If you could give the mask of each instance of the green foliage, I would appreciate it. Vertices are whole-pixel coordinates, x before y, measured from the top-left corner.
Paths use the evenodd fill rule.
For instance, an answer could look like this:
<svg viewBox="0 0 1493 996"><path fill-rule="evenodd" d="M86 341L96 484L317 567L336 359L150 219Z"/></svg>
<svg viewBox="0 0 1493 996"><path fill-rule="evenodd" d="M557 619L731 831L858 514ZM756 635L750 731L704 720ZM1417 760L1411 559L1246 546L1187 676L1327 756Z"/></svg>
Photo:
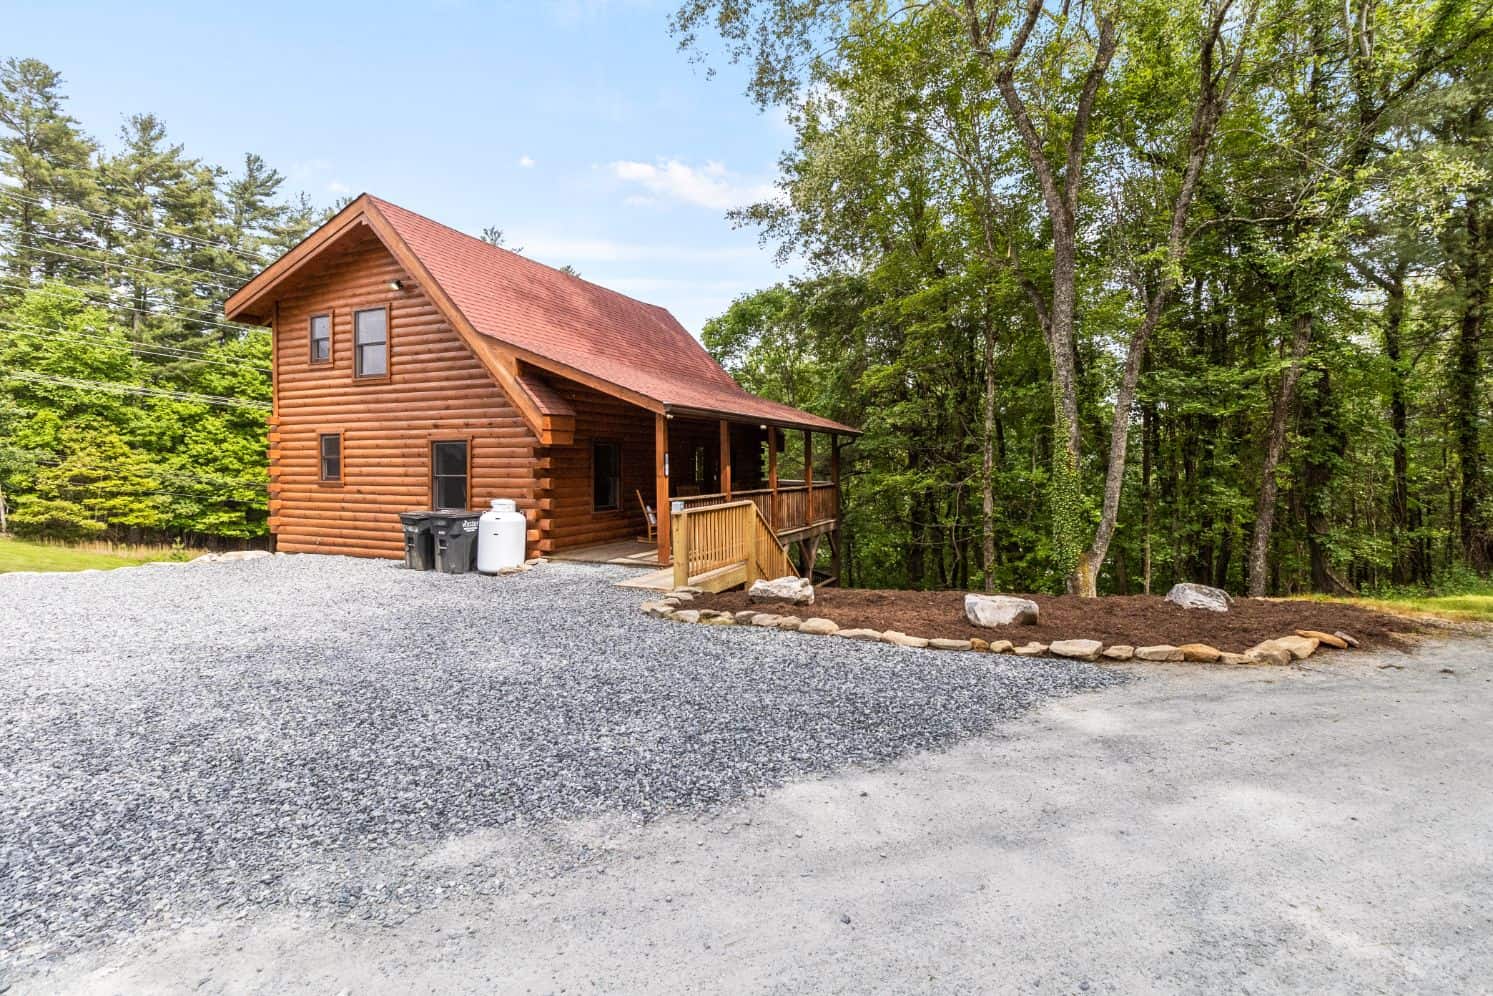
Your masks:
<svg viewBox="0 0 1493 996"><path fill-rule="evenodd" d="M153 114L127 117L113 152L84 135L65 112L60 74L34 59L0 63L0 509L18 534L72 539L95 536L136 541L197 536L244 539L265 535L267 518L266 414L262 408L236 403L270 400L268 332L223 322L220 309L226 294L303 236L318 214L305 197L282 202L283 177L256 155L247 155L237 177L188 155Z"/></svg>

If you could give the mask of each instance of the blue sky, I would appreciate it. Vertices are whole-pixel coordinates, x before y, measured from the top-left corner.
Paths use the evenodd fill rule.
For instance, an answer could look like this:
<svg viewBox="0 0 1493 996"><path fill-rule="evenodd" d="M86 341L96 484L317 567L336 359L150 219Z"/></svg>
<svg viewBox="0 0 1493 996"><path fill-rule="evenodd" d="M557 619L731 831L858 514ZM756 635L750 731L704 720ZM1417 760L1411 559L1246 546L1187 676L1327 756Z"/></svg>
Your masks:
<svg viewBox="0 0 1493 996"><path fill-rule="evenodd" d="M258 152L321 205L345 193L368 191L473 234L495 224L529 255L553 265L572 264L587 278L668 308L693 332L736 297L785 277L753 230L733 230L724 211L769 191L779 153L792 137L779 113L760 113L742 93L742 73L724 64L713 80L679 51L665 24L672 5L664 0L536 0L532 3L454 0L425 4L214 3L32 3L11 1L0 56L37 56L64 73L71 111L95 137L111 143L127 113L154 111L192 155L236 169L246 151Z"/></svg>

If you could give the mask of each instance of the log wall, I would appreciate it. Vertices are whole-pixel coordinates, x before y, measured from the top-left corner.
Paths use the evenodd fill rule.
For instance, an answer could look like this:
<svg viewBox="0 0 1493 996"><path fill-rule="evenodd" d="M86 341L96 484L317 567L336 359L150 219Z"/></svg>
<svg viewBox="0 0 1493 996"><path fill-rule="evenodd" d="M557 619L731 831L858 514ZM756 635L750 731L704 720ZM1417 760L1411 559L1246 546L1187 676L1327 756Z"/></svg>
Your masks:
<svg viewBox="0 0 1493 996"><path fill-rule="evenodd" d="M573 445L545 449L551 471L547 510L541 519L541 549L547 552L646 535L646 525L638 494L651 505L655 505L654 413L556 376L546 380L575 409L575 439ZM593 479L593 442L612 441L621 445L621 509L614 511L599 511L594 508Z"/></svg>
<svg viewBox="0 0 1493 996"><path fill-rule="evenodd" d="M274 326L275 411L270 430L270 526L280 550L402 558L403 544L398 512L430 506L430 443L442 439L469 439L470 460L469 498L472 509L485 509L491 497L515 498L531 520L530 547L539 548L539 460L535 437L501 389L426 296L371 233L363 233L330 250L280 289ZM389 304L389 378L378 381L356 381L353 376L352 311ZM318 435L335 432L343 433L343 480L335 485L319 482ZM309 363L309 317L329 311L333 314L332 362ZM405 284L398 292L388 286L396 278Z"/></svg>

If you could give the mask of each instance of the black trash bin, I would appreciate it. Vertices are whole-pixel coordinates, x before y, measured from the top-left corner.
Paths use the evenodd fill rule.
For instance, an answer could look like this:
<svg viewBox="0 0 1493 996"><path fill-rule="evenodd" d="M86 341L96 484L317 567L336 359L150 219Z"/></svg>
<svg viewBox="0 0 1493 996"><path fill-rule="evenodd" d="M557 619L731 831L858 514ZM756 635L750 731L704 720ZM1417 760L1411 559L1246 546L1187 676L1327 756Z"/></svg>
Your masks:
<svg viewBox="0 0 1493 996"><path fill-rule="evenodd" d="M440 572L458 574L474 571L476 566L477 543L479 524L481 513L456 510L437 510L429 514L433 541L435 569Z"/></svg>
<svg viewBox="0 0 1493 996"><path fill-rule="evenodd" d="M412 511L399 514L404 532L405 554L405 565L408 569L426 571L431 570L435 566L433 538L431 520L436 513L429 511Z"/></svg>

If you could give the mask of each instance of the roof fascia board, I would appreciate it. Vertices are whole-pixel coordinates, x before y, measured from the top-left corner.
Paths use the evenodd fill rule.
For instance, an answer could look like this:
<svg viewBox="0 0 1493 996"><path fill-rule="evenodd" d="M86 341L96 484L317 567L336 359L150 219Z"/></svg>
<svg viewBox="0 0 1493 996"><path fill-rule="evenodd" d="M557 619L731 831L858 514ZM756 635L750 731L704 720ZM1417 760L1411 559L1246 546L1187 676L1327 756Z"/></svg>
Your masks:
<svg viewBox="0 0 1493 996"><path fill-rule="evenodd" d="M326 246L356 226L366 221L365 210L368 206L367 194L361 195L278 260L259 272L228 298L224 305L225 315L232 322L247 314L252 318L261 317L249 313L249 309L259 303L263 297L315 256Z"/></svg>
<svg viewBox="0 0 1493 996"><path fill-rule="evenodd" d="M859 436L862 431L837 423L834 428L775 417L760 417L714 410L671 405L666 407L666 412L670 417L701 418L758 426L767 425L836 435Z"/></svg>

